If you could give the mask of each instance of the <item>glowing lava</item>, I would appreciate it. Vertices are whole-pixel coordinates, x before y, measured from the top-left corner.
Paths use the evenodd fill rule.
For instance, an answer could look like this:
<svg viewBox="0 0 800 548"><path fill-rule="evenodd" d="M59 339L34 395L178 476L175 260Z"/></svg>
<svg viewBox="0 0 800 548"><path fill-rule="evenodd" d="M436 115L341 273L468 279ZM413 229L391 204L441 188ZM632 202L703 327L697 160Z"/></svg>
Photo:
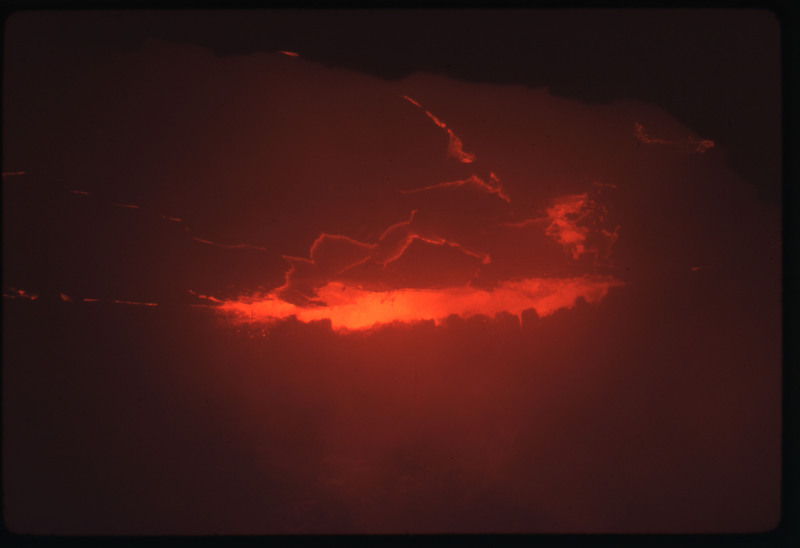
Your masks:
<svg viewBox="0 0 800 548"><path fill-rule="evenodd" d="M505 193L500 184L499 178L494 173L490 173L490 182L487 183L478 176L474 175L465 180L440 183L420 188L402 191L401 192L405 194L409 194L419 192L436 189L452 188L470 185L482 191L495 195L507 203L511 203L509 196Z"/></svg>
<svg viewBox="0 0 800 548"><path fill-rule="evenodd" d="M548 277L531 275L529 271L515 277L474 284L482 268L493 264L492 255L495 246L508 246L514 235L504 232L499 242L485 236L501 227L529 227L565 250L564 261L577 261L583 254L592 253L596 259L607 259L619 227L612 232L606 228L607 212L598 199L600 188L617 188L613 183L594 183L595 189L556 198L541 217L517 222L501 222L512 217L511 199L494 172L489 172L488 181L474 174L466 178L404 190L400 194L417 196L418 202L408 218L388 226L374 243L362 242L345 235L323 233L312 243L308 257L283 256L290 263L283 286L261 295L225 300L194 294L218 305L218 309L236 321L270 323L293 317L303 322L329 321L335 331L363 330L385 323L431 321L438 323L453 315L467 318L478 315L493 316L504 312L521 318L523 310L535 310L539 316L546 316L560 309L571 309L580 297L590 304L600 301L611 288L625 283L611 276L571 270L572 274ZM436 126L447 131L449 137L448 156L470 164L476 157L463 151L462 142L444 122L406 94L405 99L424 112ZM527 257L544 251L541 247L524 248L520 238L519 253L505 256L506 261L529 265ZM388 271L401 262L414 271L423 270L428 274L394 279ZM500 217L482 216L486 206L493 207ZM458 254L459 261L449 262L447 252ZM461 208L462 215L453 215L453 208ZM452 283L440 283L442 274Z"/></svg>
<svg viewBox="0 0 800 548"><path fill-rule="evenodd" d="M233 314L238 320L267 322L294 317L303 322L330 320L333 329L341 331L367 329L378 324L432 320L438 324L449 316L456 315L466 318L477 315L493 316L504 311L519 317L524 310L533 309L541 316L546 316L561 308L571 308L580 296L590 303L595 303L604 297L610 288L625 284L609 276L583 276L568 278L533 278L504 282L491 290L468 286L439 289L402 289L390 291L371 291L337 282L332 282L319 289L317 293L324 304L316 306L299 306L285 301L272 292L266 298L223 302L220 310Z"/></svg>
<svg viewBox="0 0 800 548"><path fill-rule="evenodd" d="M436 126L443 129L447 132L449 139L449 143L447 152L448 156L458 159L461 163L473 163L475 160L475 154L464 151L463 147L463 143L459 137L447 126L447 124L434 115L431 111L425 110L425 114L433 121ZM403 98L419 108L424 110L421 104L405 94Z"/></svg>
<svg viewBox="0 0 800 548"><path fill-rule="evenodd" d="M523 276L478 285L471 281L461 284L442 285L428 279L420 286L407 286L383 277L391 266L406 256L415 240L429 244L432 254L427 260L433 260L448 248L475 262L465 266L440 268L473 269L472 281L480 269L494 262L486 250L474 250L434 233L421 232L415 222L415 209L408 219L388 226L375 243L364 243L343 235L321 234L310 247L309 258L285 257L291 265L283 285L265 294L230 300L222 300L204 295L195 295L214 303L235 322L254 322L271 323L293 317L303 322L329 321L333 330L341 331L365 330L385 323L431 321L439 324L451 315L467 318L478 315L491 316L507 313L521 318L523 311L533 309L540 316L547 316L560 309L571 309L580 298L595 304L605 297L610 288L626 284L613 276L587 273L562 276ZM546 216L515 223L501 223L509 227L529 227L540 232L563 249L565 262L576 261L585 253L593 254L596 259L606 259L616 238L618 227L613 232L604 228L607 211L598 201L598 190L558 197L545 211ZM492 173L490 185L476 176L460 181L448 182L403 192L407 194L433 190L452 193L478 190L483 199L500 198L507 207L511 201L501 189L497 178ZM518 262L528 252L521 249L520 254L510 260ZM610 184L595 183L595 187L614 187ZM424 264L416 262L413 268L426 268Z"/></svg>

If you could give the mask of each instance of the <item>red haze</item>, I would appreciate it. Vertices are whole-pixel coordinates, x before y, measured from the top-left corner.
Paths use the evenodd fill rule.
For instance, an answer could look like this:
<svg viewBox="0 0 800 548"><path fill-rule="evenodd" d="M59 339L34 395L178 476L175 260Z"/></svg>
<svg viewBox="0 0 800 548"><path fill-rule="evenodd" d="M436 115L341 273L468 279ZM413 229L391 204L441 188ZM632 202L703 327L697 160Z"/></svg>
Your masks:
<svg viewBox="0 0 800 548"><path fill-rule="evenodd" d="M505 533L686 533L763 531L774 526L780 512L780 219L778 205L760 202L753 187L728 168L725 150L652 104L620 100L598 106L554 96L546 88L468 83L425 72L391 81L320 65L286 50L222 57L195 46L151 41L129 52L34 47L22 29L36 29L37 13L10 20L4 70L4 164L26 170L3 181L4 230L3 456L6 524L15 532L39 534Z"/></svg>

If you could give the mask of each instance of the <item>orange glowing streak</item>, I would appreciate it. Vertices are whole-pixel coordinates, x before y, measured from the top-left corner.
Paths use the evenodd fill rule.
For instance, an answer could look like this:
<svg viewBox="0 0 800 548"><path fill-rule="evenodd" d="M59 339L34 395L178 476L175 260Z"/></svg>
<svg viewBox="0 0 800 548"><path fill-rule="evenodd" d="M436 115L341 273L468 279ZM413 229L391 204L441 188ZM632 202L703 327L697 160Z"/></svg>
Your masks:
<svg viewBox="0 0 800 548"><path fill-rule="evenodd" d="M80 195L91 195L91 193L89 192L78 190L71 190L70 193Z"/></svg>
<svg viewBox="0 0 800 548"><path fill-rule="evenodd" d="M413 210L408 220L398 222L388 227L379 237L377 242L373 244L366 244L342 235L333 235L322 233L313 243L310 252L310 259L287 256L283 257L292 265L287 275L287 287L292 274L299 268L316 265L320 249L326 241L336 240L350 244L353 251L358 254L351 262L342 265L332 273L339 275L352 268L370 261L385 267L402 256L414 240L419 240L435 245L446 245L458 249L464 253L479 259L485 264L491 263L491 259L488 254L470 250L458 243L439 236L419 234L411 225L417 210Z"/></svg>
<svg viewBox="0 0 800 548"><path fill-rule="evenodd" d="M62 301L67 302L71 302L72 300L69 296L63 293L61 293L59 294Z"/></svg>
<svg viewBox="0 0 800 548"><path fill-rule="evenodd" d="M280 50L279 53L292 57L299 57L299 54L295 52L290 51Z"/></svg>
<svg viewBox="0 0 800 548"><path fill-rule="evenodd" d="M426 114L438 127L445 129L447 128L446 124L440 120L434 115L429 111L425 110Z"/></svg>
<svg viewBox="0 0 800 548"><path fill-rule="evenodd" d="M100 299L90 298L82 298L83 302L98 302L99 300Z"/></svg>
<svg viewBox="0 0 800 548"><path fill-rule="evenodd" d="M333 240L335 241L346 242L362 252L368 252L375 247L372 245L361 242L347 236L341 235L334 235L325 233L321 233L320 235L313 243L310 250L310 256L313 260L317 257L324 242ZM397 226L409 223L407 222L402 222L392 226L390 229ZM413 219L414 212L412 212L412 217Z"/></svg>
<svg viewBox="0 0 800 548"><path fill-rule="evenodd" d="M143 306L158 306L158 304L157 303L145 302L127 301L123 300L114 300L113 303L120 304L132 305Z"/></svg>
<svg viewBox="0 0 800 548"><path fill-rule="evenodd" d="M112 203L112 206L134 209L140 209L139 206L131 204Z"/></svg>
<svg viewBox="0 0 800 548"><path fill-rule="evenodd" d="M175 222L182 222L184 221L180 218L167 216L165 215L161 215L161 218L167 220Z"/></svg>
<svg viewBox="0 0 800 548"><path fill-rule="evenodd" d="M225 301L218 309L240 321L251 322L270 322L293 316L304 322L330 320L332 328L338 331L362 330L381 324L432 320L439 324L449 316L456 315L466 318L480 314L491 316L505 311L519 317L525 309L535 309L540 316L546 316L562 308L571 309L579 297L584 297L588 303L595 303L603 298L611 287L620 286L625 284L609 276L583 276L568 278L531 278L504 282L491 290L468 286L439 289L400 289L392 291L370 291L332 281L317 291L323 306L302 307L281 300L273 293L261 299Z"/></svg>
<svg viewBox="0 0 800 548"><path fill-rule="evenodd" d="M467 179L463 180L440 183L415 189L405 190L399 191L404 194L408 194L446 188L453 188L465 185L472 185L488 193L497 195L502 200L510 204L510 197L505 193L500 185L499 179L491 172L490 177L492 184L487 183L474 174Z"/></svg>
<svg viewBox="0 0 800 548"><path fill-rule="evenodd" d="M437 117L429 110L425 110L426 115L433 121L435 125L447 131L449 139L448 150L448 155L457 159L463 163L472 163L475 159L475 154L464 151L463 147L463 143L459 137L441 120ZM422 105L408 96L404 95L402 97L414 105L422 109Z"/></svg>
<svg viewBox="0 0 800 548"><path fill-rule="evenodd" d="M203 294L199 294L191 289L187 291L191 294L196 296L199 298L213 302L218 303L222 303L223 301L212 296L205 295Z"/></svg>
<svg viewBox="0 0 800 548"><path fill-rule="evenodd" d="M417 234L413 234L411 239L416 238L424 242L435 245L447 245L456 249L457 249L466 254L481 260L482 264L491 264L491 258L489 254L479 252L468 249L456 242L447 240L447 239L440 237L425 237Z"/></svg>
<svg viewBox="0 0 800 548"><path fill-rule="evenodd" d="M17 172L3 172L2 175L3 180L7 177L24 175L26 173L23 171L19 171Z"/></svg>
<svg viewBox="0 0 800 548"><path fill-rule="evenodd" d="M402 97L416 106L420 108L422 108L422 106L416 101L410 97L405 95Z"/></svg>

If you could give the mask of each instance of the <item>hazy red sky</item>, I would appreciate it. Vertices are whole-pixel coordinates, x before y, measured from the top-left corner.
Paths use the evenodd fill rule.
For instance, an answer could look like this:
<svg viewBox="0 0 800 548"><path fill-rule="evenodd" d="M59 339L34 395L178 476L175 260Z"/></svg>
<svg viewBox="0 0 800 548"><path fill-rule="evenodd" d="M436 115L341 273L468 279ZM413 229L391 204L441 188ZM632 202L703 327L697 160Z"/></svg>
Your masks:
<svg viewBox="0 0 800 548"><path fill-rule="evenodd" d="M407 55L384 15L372 16L387 38L360 44L369 15L271 13L217 15L212 29L206 14L17 14L7 24L4 76L3 287L4 292L3 399L5 518L11 530L28 533L231 534L366 532L747 532L771 529L780 515L780 307L779 102L777 23L766 13L673 13L658 23L651 12L567 16L566 12L506 15L506 29L554 27L585 39L568 48L563 37L487 31L459 49L451 44L477 20L462 14L446 25L447 15L418 14L413 23L447 35L410 40ZM305 307L312 300L349 305L346 316L313 313L333 323L296 321L238 323L207 298ZM388 301L406 303L401 319L428 320L347 333L332 330L344 316L360 325ZM757 65L761 77L719 103L702 89L675 85L702 77L708 90L743 82L729 67ZM702 23L722 37L738 29L737 41L722 51L697 30ZM603 75L591 71L597 50L616 56ZM613 29L628 29L627 41L595 42ZM321 30L331 47L311 38L302 22ZM255 38L254 19L272 31L269 40ZM677 88L654 101L656 80ZM375 51L391 52L384 65L374 63ZM639 70L653 63L671 77ZM652 44L634 41L652 28ZM524 72L525 58L542 70Z"/></svg>

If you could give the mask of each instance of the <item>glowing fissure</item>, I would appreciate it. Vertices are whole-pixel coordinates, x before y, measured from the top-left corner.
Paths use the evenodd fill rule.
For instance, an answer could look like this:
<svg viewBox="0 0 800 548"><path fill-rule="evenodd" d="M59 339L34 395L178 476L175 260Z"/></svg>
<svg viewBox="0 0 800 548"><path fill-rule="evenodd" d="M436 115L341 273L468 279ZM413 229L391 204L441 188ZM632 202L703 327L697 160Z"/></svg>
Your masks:
<svg viewBox="0 0 800 548"><path fill-rule="evenodd" d="M413 209L408 219L391 225L381 234L375 243L364 243L343 235L334 235L323 233L312 244L308 258L288 256L283 256L291 265L285 276L285 284L275 290L275 294L284 299L317 302L319 288L332 281L346 281L346 276L362 265L376 265L383 269L403 256L415 240L438 246L447 246L479 261L484 265L492 262L489 253L471 249L454 240L426 231L414 224L417 211Z"/></svg>
<svg viewBox="0 0 800 548"><path fill-rule="evenodd" d="M530 278L503 282L490 290L470 286L427 289L400 289L389 291L373 291L332 281L317 291L322 306L299 306L282 300L274 291L265 297L222 302L219 310L232 314L238 320L248 322L269 322L294 317L303 322L329 320L334 330L354 330L367 329L378 324L432 320L438 324L453 314L465 318L477 315L492 316L504 312L520 317L524 310L534 309L539 316L547 316L559 309L572 308L580 296L591 304L602 299L611 287L620 286L625 284L610 276L586 276L565 278Z"/></svg>
<svg viewBox="0 0 800 548"><path fill-rule="evenodd" d="M441 237L437 237L433 238L429 237L425 237L418 234L413 234L409 242L409 245L415 238L427 243L434 245L446 245L456 249L467 255L468 255L480 260L482 264L491 264L491 256L488 254L470 250L456 242L447 240Z"/></svg>
<svg viewBox="0 0 800 548"><path fill-rule="evenodd" d="M571 308L580 297L593 304L603 298L610 288L625 284L611 276L587 275L554 278L520 277L477 287L463 280L475 280L481 266L491 264L493 259L487 251L473 248L459 240L483 247L462 227L443 226L435 216L436 206L428 210L427 199L436 204L450 193L460 196L483 196L486 200L500 199L500 210L511 206L511 200L494 171L484 178L474 174L468 178L399 191L405 195L435 193L424 197L420 206L426 215L417 220L418 209L411 210L408 218L389 225L374 242L365 243L344 235L321 233L311 246L308 258L284 256L290 265L283 285L268 293L225 301L205 293L188 292L218 310L242 321L277 321L294 316L303 321L329 320L333 328L339 330L367 329L377 324L430 320L439 323L452 314L465 318L477 315L493 316L504 312L520 317L524 310L535 310L539 316L546 316L559 309ZM557 198L542 217L498 224L516 228L535 227L557 242L574 260L586 253L599 253L595 241L587 242L591 238L605 238L610 245L616 238L616 233L603 228L605 210L595 198L596 190ZM437 283L427 278L381 281L384 272L395 272L390 267L404 255L416 241L442 248L451 248L463 254L465 263L454 263L469 276ZM155 214L163 220L181 224L191 240L206 245L229 249L249 249L269 251L264 247L243 243L228 244L194 236L180 217L158 213L136 204L102 200L109 206ZM414 99L404 95L404 99L424 112L437 127L446 131L449 139L447 154L463 163L473 163L476 155L464 151L462 141L444 122ZM155 302L110 299L105 302L124 305L155 307ZM103 302L95 298L73 298L61 292L58 297L65 303L83 302L88 303ZM37 296L13 289L6 297L35 300ZM637 124L637 137L646 142L663 142L650 139ZM83 190L70 190L71 194L86 197L93 193ZM597 188L617 188L612 184L594 182ZM402 269L414 264L413 257L396 268ZM285 55L296 57L295 52L281 51Z"/></svg>
<svg viewBox="0 0 800 548"><path fill-rule="evenodd" d="M429 111L426 110L425 112L428 117L434 122L434 124L441 128L446 129L447 127L445 123L440 120L433 114Z"/></svg>
<svg viewBox="0 0 800 548"><path fill-rule="evenodd" d="M468 179L441 183L419 188L407 190L402 190L401 193L406 194L416 193L439 189L455 188L467 185L470 185L481 190L494 195L509 204L511 203L510 198L502 188L499 178L493 173L490 173L490 183L488 183L476 175L472 175Z"/></svg>
<svg viewBox="0 0 800 548"><path fill-rule="evenodd" d="M645 144L676 145L683 145L688 144L694 146L697 153L703 153L707 150L714 147L715 145L714 141L709 139L701 140L689 137L686 141L671 141L652 137L646 132L644 127L638 123L634 123L635 135L638 140Z"/></svg>
<svg viewBox="0 0 800 548"><path fill-rule="evenodd" d="M466 254L477 258L487 263L491 260L488 255L466 249L460 243L435 235L424 235L411 226L417 210L413 210L408 220L399 222L386 229L375 244L365 244L344 236L323 234L315 242L311 250L311 257L313 262L317 263L318 251L325 241L337 240L351 243L364 252L364 256L345 266L336 272L340 274L357 265L370 261L385 266L399 259L408 248L414 240L418 239L434 245L446 245L458 249Z"/></svg>
<svg viewBox="0 0 800 548"><path fill-rule="evenodd" d="M463 163L471 163L475 161L475 156L473 153L469 153L463 150L463 144L460 138L458 138L452 130L448 128L447 130L449 137L448 155L457 159Z"/></svg>
<svg viewBox="0 0 800 548"><path fill-rule="evenodd" d="M422 108L420 104L416 101L410 97L406 95L403 95L403 98L410 102L414 105L420 108Z"/></svg>
<svg viewBox="0 0 800 548"><path fill-rule="evenodd" d="M449 139L448 150L447 149L448 156L455 158L463 163L473 163L475 160L475 154L467 152L463 149L463 143L459 137L440 119L428 110L424 109L421 104L407 95L403 95L403 98L424 111L427 116L431 119L436 126L446 131Z"/></svg>

